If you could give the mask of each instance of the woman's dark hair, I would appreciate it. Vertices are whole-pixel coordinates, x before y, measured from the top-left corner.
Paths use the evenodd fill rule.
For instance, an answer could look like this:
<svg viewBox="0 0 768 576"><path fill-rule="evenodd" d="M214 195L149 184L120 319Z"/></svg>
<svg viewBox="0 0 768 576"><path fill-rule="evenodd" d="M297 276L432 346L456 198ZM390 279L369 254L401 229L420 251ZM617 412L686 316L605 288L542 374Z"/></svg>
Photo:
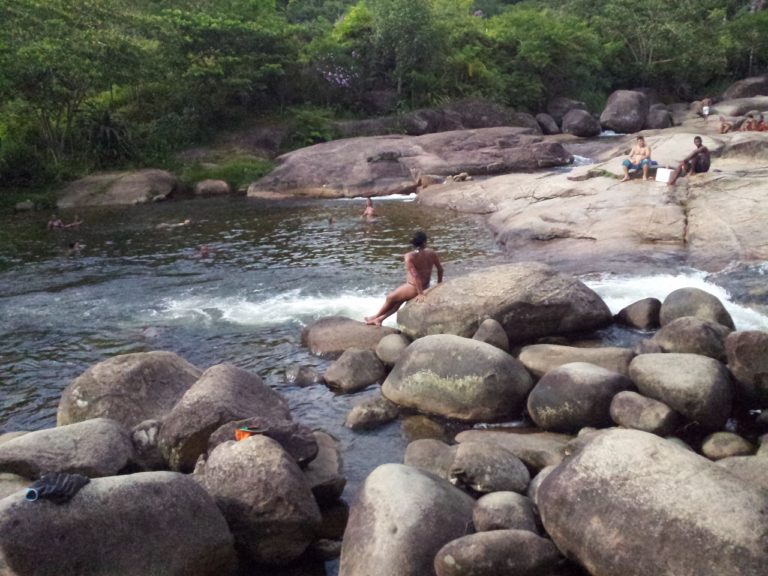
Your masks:
<svg viewBox="0 0 768 576"><path fill-rule="evenodd" d="M414 235L411 241L412 245L417 248L422 248L426 245L427 241L427 234L422 231L417 231Z"/></svg>

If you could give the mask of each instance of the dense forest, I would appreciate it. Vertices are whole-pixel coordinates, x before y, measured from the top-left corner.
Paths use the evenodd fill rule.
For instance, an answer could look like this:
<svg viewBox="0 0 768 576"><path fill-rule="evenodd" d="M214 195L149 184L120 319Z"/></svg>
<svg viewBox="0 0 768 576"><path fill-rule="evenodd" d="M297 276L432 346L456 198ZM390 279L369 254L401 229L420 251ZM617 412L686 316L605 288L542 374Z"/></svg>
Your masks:
<svg viewBox="0 0 768 576"><path fill-rule="evenodd" d="M768 13L762 0L448 0L77 0L4 0L0 9L0 187L39 186L95 170L144 165L171 166L176 150L210 141L217 132L247 123L294 122L294 147L327 137L322 128L329 119L370 114L386 99L394 112L442 104L459 97L482 96L522 111L539 112L551 96L562 95L584 101L595 111L615 88L651 87L668 100L687 100L715 94L734 79L766 72L768 65Z"/></svg>

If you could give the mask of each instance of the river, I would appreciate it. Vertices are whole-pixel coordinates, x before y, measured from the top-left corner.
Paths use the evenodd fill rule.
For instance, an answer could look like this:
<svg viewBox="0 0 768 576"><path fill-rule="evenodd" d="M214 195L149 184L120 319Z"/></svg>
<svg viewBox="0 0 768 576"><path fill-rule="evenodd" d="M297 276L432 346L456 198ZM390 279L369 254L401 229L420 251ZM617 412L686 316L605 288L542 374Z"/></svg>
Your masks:
<svg viewBox="0 0 768 576"><path fill-rule="evenodd" d="M399 421L367 433L353 433L342 426L346 414L353 405L378 393L375 387L357 394L338 397L321 384L301 389L290 382L285 372L291 367L310 364L322 372L329 362L309 355L299 342L302 327L321 316L340 314L360 319L378 309L387 290L402 282L402 258L414 229L424 228L443 259L447 278L505 260L480 218L426 208L406 197L377 200L378 222L362 221L363 200L334 200L269 203L241 198L193 200L129 208L80 211L83 223L78 230L46 231L47 214L26 214L0 222L0 433L54 426L60 392L69 382L93 364L117 354L155 350L171 350L202 369L225 361L256 373L288 399L296 421L332 432L341 442L349 482L344 496L350 502L363 479L377 464L401 461L407 442ZM613 311L646 296L664 297L674 288L696 285L723 298L740 329L768 329L768 319L757 311L732 303L726 291L710 283L703 272L682 270L641 277L593 276L583 279L604 297ZM645 335L615 330L602 334L606 340L625 344ZM198 246L207 245L211 255L200 259ZM67 247L77 240L83 245L77 254ZM189 220L185 226L164 226Z"/></svg>

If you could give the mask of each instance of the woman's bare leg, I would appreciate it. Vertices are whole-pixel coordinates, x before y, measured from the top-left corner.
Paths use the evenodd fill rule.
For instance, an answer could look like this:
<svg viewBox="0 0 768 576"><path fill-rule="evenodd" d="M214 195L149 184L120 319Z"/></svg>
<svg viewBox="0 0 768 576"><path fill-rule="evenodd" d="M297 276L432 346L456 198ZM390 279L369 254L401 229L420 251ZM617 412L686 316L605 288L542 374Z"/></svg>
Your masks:
<svg viewBox="0 0 768 576"><path fill-rule="evenodd" d="M380 326L383 320L395 313L403 303L415 297L418 293L415 287L409 284L403 284L392 292L388 294L383 305L376 315L371 317L365 317L366 324L375 325Z"/></svg>

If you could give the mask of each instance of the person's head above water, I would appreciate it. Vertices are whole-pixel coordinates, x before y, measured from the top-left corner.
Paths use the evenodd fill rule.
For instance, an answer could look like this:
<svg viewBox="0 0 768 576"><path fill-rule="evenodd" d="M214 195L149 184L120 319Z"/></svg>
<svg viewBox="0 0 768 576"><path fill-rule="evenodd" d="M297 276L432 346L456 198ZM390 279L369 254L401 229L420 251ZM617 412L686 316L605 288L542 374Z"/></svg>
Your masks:
<svg viewBox="0 0 768 576"><path fill-rule="evenodd" d="M372 206L372 198L368 197L367 200L367 206Z"/></svg>
<svg viewBox="0 0 768 576"><path fill-rule="evenodd" d="M424 231L418 230L414 235L411 241L412 245L417 249L424 248L427 242L427 235Z"/></svg>

